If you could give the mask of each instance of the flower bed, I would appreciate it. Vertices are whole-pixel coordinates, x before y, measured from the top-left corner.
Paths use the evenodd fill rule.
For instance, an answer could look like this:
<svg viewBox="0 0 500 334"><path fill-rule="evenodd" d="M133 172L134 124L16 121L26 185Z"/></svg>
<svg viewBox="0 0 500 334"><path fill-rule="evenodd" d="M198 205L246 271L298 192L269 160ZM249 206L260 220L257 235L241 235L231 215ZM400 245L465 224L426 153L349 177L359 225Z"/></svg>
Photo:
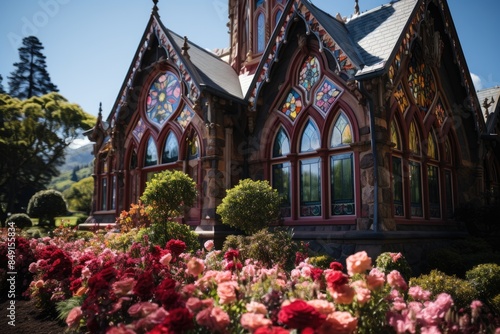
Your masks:
<svg viewBox="0 0 500 334"><path fill-rule="evenodd" d="M16 238L16 245L23 254L18 254L16 268L25 275L26 295L36 301L38 307L56 313L67 322L68 331L98 333L390 333L499 333L498 318L492 318L478 299L465 309L457 310L450 295L442 293L432 298L431 293L417 286L410 287L399 271L377 268L365 251L348 256L345 265L332 261L327 269L312 265L307 257L302 256L294 269L287 271L279 266L265 266L252 259L243 259L236 248L224 252L214 249L213 242L206 242L203 249L190 253L186 251L186 244L180 240L171 240L162 247L150 243L147 237L125 249L111 249L118 235L110 231L97 234L88 240L69 238L70 232L62 230L55 237L34 239ZM392 254L393 262L405 261L401 254Z"/></svg>

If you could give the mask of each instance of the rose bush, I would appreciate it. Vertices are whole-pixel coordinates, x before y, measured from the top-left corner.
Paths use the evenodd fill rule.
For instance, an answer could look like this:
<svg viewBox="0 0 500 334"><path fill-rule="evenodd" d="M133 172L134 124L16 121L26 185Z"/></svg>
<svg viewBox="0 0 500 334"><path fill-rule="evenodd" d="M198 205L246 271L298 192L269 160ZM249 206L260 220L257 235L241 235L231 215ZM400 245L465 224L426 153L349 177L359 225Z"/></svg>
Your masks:
<svg viewBox="0 0 500 334"><path fill-rule="evenodd" d="M238 249L229 249L224 252L214 249L213 242L206 242L203 249L190 253L183 240L173 239L162 245L153 245L146 236L141 242L135 242L127 249L113 249L108 241L117 237L113 231L105 231L88 240L66 240L63 233L50 238L34 239L25 242L33 256L32 262L25 265L33 277L27 294L39 302L40 307L58 309L72 332L105 333L492 333L499 325L498 318L493 318L484 303L476 300L466 308L456 309L450 295L443 293L434 295L418 286L409 286L402 275L396 269L386 273L375 265L365 251L348 256L345 263L331 262L328 268L316 267L303 252L295 267L290 272L279 265L269 266L253 259L242 259Z"/></svg>

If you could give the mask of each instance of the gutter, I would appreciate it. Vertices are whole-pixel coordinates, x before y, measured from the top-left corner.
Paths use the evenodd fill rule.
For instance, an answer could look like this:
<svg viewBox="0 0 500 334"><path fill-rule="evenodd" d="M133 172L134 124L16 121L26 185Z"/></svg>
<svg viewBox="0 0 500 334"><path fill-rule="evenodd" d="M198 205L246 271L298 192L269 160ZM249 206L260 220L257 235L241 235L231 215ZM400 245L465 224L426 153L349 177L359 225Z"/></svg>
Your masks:
<svg viewBox="0 0 500 334"><path fill-rule="evenodd" d="M370 121L371 151L372 149L374 167L373 165L374 179L374 202L373 225L373 231L376 233L380 232L379 229L379 188L378 157L376 145L375 126L374 104L370 94L369 94L364 86L363 82L358 81L359 90L367 100L367 104Z"/></svg>

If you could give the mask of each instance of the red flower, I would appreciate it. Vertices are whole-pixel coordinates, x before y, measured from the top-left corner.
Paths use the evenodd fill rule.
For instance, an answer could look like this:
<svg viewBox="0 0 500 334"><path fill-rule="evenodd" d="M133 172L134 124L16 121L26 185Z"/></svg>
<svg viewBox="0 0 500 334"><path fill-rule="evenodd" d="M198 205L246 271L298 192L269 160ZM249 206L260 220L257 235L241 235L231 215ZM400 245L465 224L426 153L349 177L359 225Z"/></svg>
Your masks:
<svg viewBox="0 0 500 334"><path fill-rule="evenodd" d="M150 299L152 297L155 286L154 279L151 271L146 271L143 273L138 277L136 285L134 287L133 292L138 296L141 301L146 301Z"/></svg>
<svg viewBox="0 0 500 334"><path fill-rule="evenodd" d="M329 287L335 290L338 287L344 285L348 283L348 276L343 273L339 271L333 271L328 274L326 278L327 283L328 287Z"/></svg>
<svg viewBox="0 0 500 334"><path fill-rule="evenodd" d="M323 272L324 271L320 268L312 268L311 271L311 277L312 277L314 281L319 281L321 279Z"/></svg>
<svg viewBox="0 0 500 334"><path fill-rule="evenodd" d="M291 333L287 330L281 327L273 326L269 326L271 327L261 327L254 331L254 334L288 334Z"/></svg>
<svg viewBox="0 0 500 334"><path fill-rule="evenodd" d="M176 281L170 278L166 278L161 282L155 290L155 299L160 303L161 303L166 310L169 310L184 306L180 295L175 289L176 285Z"/></svg>
<svg viewBox="0 0 500 334"><path fill-rule="evenodd" d="M235 249L229 249L224 255L224 259L225 259L228 261L234 261L238 260L239 256L239 251Z"/></svg>
<svg viewBox="0 0 500 334"><path fill-rule="evenodd" d="M344 269L343 265L341 263L337 262L331 262L330 265L330 269L339 271L343 271Z"/></svg>
<svg viewBox="0 0 500 334"><path fill-rule="evenodd" d="M168 328L171 333L184 333L193 328L194 326L192 313L185 307L179 307L181 308L170 309L168 315L165 319L162 324L163 326Z"/></svg>
<svg viewBox="0 0 500 334"><path fill-rule="evenodd" d="M321 326L325 320L326 316L320 313L312 306L302 300L296 300L291 303L285 306L283 306L279 312L278 317L279 322L284 324L291 328L298 329L303 329L308 327L317 328Z"/></svg>
<svg viewBox="0 0 500 334"><path fill-rule="evenodd" d="M169 240L166 245L166 249L170 250L173 254L176 257L185 251L187 247L186 248L186 244L181 240L174 239L170 240Z"/></svg>

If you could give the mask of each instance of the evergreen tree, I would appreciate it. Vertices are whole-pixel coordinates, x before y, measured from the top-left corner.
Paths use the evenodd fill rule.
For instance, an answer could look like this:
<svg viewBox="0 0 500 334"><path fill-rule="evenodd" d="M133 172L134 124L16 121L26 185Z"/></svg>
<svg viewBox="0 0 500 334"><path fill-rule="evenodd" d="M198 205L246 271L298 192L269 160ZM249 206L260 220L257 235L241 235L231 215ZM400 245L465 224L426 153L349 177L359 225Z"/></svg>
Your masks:
<svg viewBox="0 0 500 334"><path fill-rule="evenodd" d="M0 77L0 94L6 94L6 91L4 90L3 83L2 84L3 78L1 74Z"/></svg>
<svg viewBox="0 0 500 334"><path fill-rule="evenodd" d="M14 64L15 69L8 78L9 80L10 95L22 99L27 99L36 96L41 96L53 92L58 92L58 88L51 82L50 77L47 71L45 57L42 52L44 47L35 35L23 38L22 45L19 49L19 53L20 61Z"/></svg>

